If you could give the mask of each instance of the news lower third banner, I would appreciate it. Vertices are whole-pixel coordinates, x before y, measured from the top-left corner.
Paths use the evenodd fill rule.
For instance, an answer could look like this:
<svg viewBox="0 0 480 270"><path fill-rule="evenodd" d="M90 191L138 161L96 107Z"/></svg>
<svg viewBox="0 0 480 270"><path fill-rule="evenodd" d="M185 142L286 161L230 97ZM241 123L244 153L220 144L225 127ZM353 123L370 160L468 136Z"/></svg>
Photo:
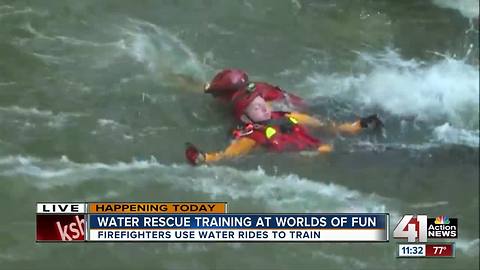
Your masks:
<svg viewBox="0 0 480 270"><path fill-rule="evenodd" d="M181 202L155 203L66 203L37 203L37 241L61 242L66 241L93 242L104 241L108 242L119 241L214 242L297 242L385 242L389 240L389 215L385 213L374 214L366 213L346 213L273 214L269 213L253 214L227 213L227 204L222 202L189 203Z"/></svg>

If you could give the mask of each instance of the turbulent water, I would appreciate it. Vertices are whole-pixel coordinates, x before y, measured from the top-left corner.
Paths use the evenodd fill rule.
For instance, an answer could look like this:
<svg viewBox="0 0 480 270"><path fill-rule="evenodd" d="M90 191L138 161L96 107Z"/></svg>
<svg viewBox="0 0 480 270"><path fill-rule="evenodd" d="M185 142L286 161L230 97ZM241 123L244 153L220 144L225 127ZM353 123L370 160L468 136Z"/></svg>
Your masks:
<svg viewBox="0 0 480 270"><path fill-rule="evenodd" d="M204 0L116 1L18 1L0 0L0 210L4 213L0 225L0 269L7 269L315 269L477 269L479 261L479 172L479 87L478 0L326 1L301 0L223 1ZM138 243L110 244L35 244L34 239L34 204L38 201L228 201L230 212L390 212L393 224L404 213L457 216L460 225L456 259L396 259L395 241L385 244L345 244L327 243L305 244ZM201 87L188 82L206 82L219 70L226 67L244 68L254 80L268 81L303 97L311 103L311 114L342 122L377 111L385 122L386 134L367 133L353 137L325 137L338 151L328 156L257 153L241 159L222 162L214 166L190 167L183 161L184 142L192 141L206 150L217 150L228 145L228 131L232 124L229 110L202 93ZM179 82L178 74L190 80Z"/></svg>

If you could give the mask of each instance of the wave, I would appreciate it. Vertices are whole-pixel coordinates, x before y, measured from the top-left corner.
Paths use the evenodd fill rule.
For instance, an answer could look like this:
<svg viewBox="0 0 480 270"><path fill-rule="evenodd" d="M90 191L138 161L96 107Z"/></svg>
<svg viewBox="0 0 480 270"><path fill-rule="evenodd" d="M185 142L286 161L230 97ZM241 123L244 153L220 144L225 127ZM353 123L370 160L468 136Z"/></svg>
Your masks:
<svg viewBox="0 0 480 270"><path fill-rule="evenodd" d="M126 125L121 124L115 121L116 120L109 119L99 118L101 119L97 119L97 124L101 127L109 127L113 129L122 127L126 127Z"/></svg>
<svg viewBox="0 0 480 270"><path fill-rule="evenodd" d="M444 123L446 124L436 127L433 131L434 140L440 142L449 144L453 144L466 145L472 147L479 147L479 137L480 135L479 130L474 131L470 130L461 129L453 127L448 123Z"/></svg>
<svg viewBox="0 0 480 270"><path fill-rule="evenodd" d="M0 82L0 86L6 86L15 85L18 83L14 81L8 81L6 82Z"/></svg>
<svg viewBox="0 0 480 270"><path fill-rule="evenodd" d="M18 122L17 124L21 122L25 127L34 127L37 123L32 124L30 121L26 121L23 119L19 122L17 118L21 117L29 119L36 120L44 121L45 125L52 128L58 128L63 126L72 118L76 118L83 117L87 115L86 113L74 112L55 112L48 110L40 110L34 107L28 108L17 106L9 106L7 107L0 107L0 118L5 117L4 122L11 121L14 123Z"/></svg>
<svg viewBox="0 0 480 270"><path fill-rule="evenodd" d="M423 202L417 203L410 205L411 206L409 207L422 209L427 208L432 208L441 206L448 205L448 201L438 201L434 202Z"/></svg>
<svg viewBox="0 0 480 270"><path fill-rule="evenodd" d="M420 120L429 121L448 120L461 128L478 129L479 111L479 76L478 69L460 60L456 60L448 57L432 64L425 63L414 60L403 60L396 51L388 50L384 53L373 55L359 52L359 60L357 65L362 66L366 65L369 72L357 75L323 74L315 73L307 77L305 85L314 89L314 95L332 97L353 102L367 108L380 108L394 115L405 117L415 117Z"/></svg>
<svg viewBox="0 0 480 270"><path fill-rule="evenodd" d="M221 198L231 200L261 201L269 210L285 212L302 210L308 212L385 212L386 205L390 200L374 194L366 194L332 183L319 182L297 176L293 174L273 176L266 174L261 167L254 170L244 171L228 167L216 166L203 166L194 168L188 165L164 165L160 163L153 157L149 160L134 160L130 162L119 162L111 164L99 163L76 163L71 161L65 156L60 159L44 160L27 156L8 156L0 159L0 165L5 168L0 172L2 176L22 176L37 179L31 183L40 188L49 189L57 186L68 185L104 176L114 177L126 181L139 181L137 173L140 169L148 179L154 178L160 181L166 181L170 184L185 191L206 193L213 201Z"/></svg>
<svg viewBox="0 0 480 270"><path fill-rule="evenodd" d="M374 142L361 140L356 143L352 144L353 150L351 151L355 151L355 149L371 151L376 152L382 152L388 150L400 150L425 151L442 146L438 143L431 142L423 143L403 143L399 142L383 143Z"/></svg>
<svg viewBox="0 0 480 270"><path fill-rule="evenodd" d="M30 22L25 22L22 26L22 28L31 34L35 37L41 39L49 40L55 42L59 42L68 45L76 46L97 47L117 47L122 46L124 40L120 40L109 42L98 42L87 40L80 39L72 36L56 35L48 35L44 33L40 30L34 28Z"/></svg>
<svg viewBox="0 0 480 270"><path fill-rule="evenodd" d="M134 160L130 162L119 162L110 164L102 163L79 163L71 161L65 156L59 159L53 159L47 160L29 156L8 156L0 158L0 176L26 177L34 186L43 189L52 189L66 185L73 186L86 181L106 179L114 179L127 182L134 180L137 187L141 185L142 181L157 181L165 188L170 188L184 192L201 193L205 194L213 201L227 201L239 209L246 203L251 203L258 206L255 211L276 212L303 212L307 213L324 212L368 212L372 213L389 212L392 223L401 218L401 202L374 194L356 191L337 184L303 178L293 174L281 175L269 175L260 167L254 170L244 171L229 167L217 166L213 167L207 166L194 167L176 164L168 165L161 164L153 157L149 160ZM322 257L326 259L355 265L359 268L365 268L367 262L360 261L354 258L314 251L311 256ZM458 250L470 257L477 256L479 243L478 239L458 239L457 244ZM118 197L119 193L115 190L110 190L104 194L98 194L92 193L87 195L89 200L110 199ZM421 209L447 205L447 201L419 203L410 207Z"/></svg>
<svg viewBox="0 0 480 270"><path fill-rule="evenodd" d="M0 107L0 111L22 115L26 116L30 116L46 118L53 117L81 117L86 115L85 113L75 112L60 112L56 113L52 111L48 110L40 110L34 107L27 108L18 106L11 106L7 107Z"/></svg>
<svg viewBox="0 0 480 270"><path fill-rule="evenodd" d="M432 0L434 4L440 7L454 9L458 11L465 17L470 19L474 18L478 18L479 14L479 1L477 0L461 0L457 1L447 0Z"/></svg>
<svg viewBox="0 0 480 270"><path fill-rule="evenodd" d="M432 131L432 137L428 142L418 143L392 142L379 143L366 140L361 140L351 145L355 149L380 152L394 149L399 150L403 149L417 151L424 151L436 148L440 148L446 144L457 145L461 145L476 148L480 145L479 139L480 135L479 131L469 130L457 128L454 127L448 123L435 127Z"/></svg>
<svg viewBox="0 0 480 270"><path fill-rule="evenodd" d="M48 64L57 64L70 63L74 63L74 60L71 59L66 57L61 57L53 55L37 53L33 53L31 54L39 58L43 61Z"/></svg>
<svg viewBox="0 0 480 270"><path fill-rule="evenodd" d="M330 211L349 212L382 212L386 209L384 199L374 194L365 194L331 183L320 182L300 177L294 174L273 176L267 175L260 166L255 170L246 172L227 167L218 167L212 168L206 167L197 168L202 172L194 178L190 178L180 184L184 187L196 191L210 193L213 200L221 196L227 196L233 200L248 199L260 200L270 208L276 211L297 211L302 208L305 212L326 212ZM212 169L215 174L213 178L210 175ZM219 177L221 175L226 177Z"/></svg>
<svg viewBox="0 0 480 270"><path fill-rule="evenodd" d="M197 80L206 81L206 76L205 69L209 68L201 62L193 51L181 40L176 36L160 26L141 20L129 18L126 25L121 28L122 32L125 37L122 49L123 49L133 58L138 62L145 64L147 68L151 73L161 77L160 82L169 82L168 76L181 74L196 77Z"/></svg>
<svg viewBox="0 0 480 270"><path fill-rule="evenodd" d="M478 257L479 251L479 247L480 239L477 238L477 239L470 240L460 239L456 241L455 242L456 247L464 253L469 256L476 257L474 256Z"/></svg>
<svg viewBox="0 0 480 270"><path fill-rule="evenodd" d="M0 111L18 114L23 115L33 116L44 117L50 117L54 115L55 114L51 111L47 110L39 110L36 108L25 108L17 106L12 106L8 107L0 107Z"/></svg>
<svg viewBox="0 0 480 270"><path fill-rule="evenodd" d="M0 20L5 17L15 15L32 13L34 12L31 8L27 7L27 8L21 10L17 10L7 5L3 5L5 6L0 6ZM3 10L7 10L8 11L3 11Z"/></svg>

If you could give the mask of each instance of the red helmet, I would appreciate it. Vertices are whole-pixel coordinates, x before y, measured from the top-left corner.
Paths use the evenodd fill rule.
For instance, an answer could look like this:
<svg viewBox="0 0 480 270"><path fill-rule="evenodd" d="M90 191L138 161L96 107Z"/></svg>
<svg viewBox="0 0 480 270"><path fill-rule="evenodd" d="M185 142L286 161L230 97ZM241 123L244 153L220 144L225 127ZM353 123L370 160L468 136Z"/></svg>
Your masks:
<svg viewBox="0 0 480 270"><path fill-rule="evenodd" d="M250 104L257 96L261 96L259 92L253 89L246 88L246 89L239 91L234 94L232 98L233 104L233 109L235 117L239 120L244 113L246 109Z"/></svg>
<svg viewBox="0 0 480 270"><path fill-rule="evenodd" d="M247 73L242 70L238 69L225 69L215 75L215 76L210 83L207 83L204 89L205 93L209 93L215 96L225 96L230 97L238 90L244 86L248 83L248 77Z"/></svg>

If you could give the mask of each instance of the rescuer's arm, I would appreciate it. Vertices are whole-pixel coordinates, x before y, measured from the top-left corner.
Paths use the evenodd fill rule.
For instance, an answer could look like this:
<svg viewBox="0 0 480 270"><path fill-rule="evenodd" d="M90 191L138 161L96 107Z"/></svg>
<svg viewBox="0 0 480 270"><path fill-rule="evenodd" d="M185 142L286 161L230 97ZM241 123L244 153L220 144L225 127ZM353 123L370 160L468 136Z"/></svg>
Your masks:
<svg viewBox="0 0 480 270"><path fill-rule="evenodd" d="M212 163L224 159L229 159L241 156L246 154L250 152L256 145L255 140L246 137L242 137L233 141L224 151L204 153L198 150L195 146L191 144L187 144L187 148L185 152L186 157L190 164L195 165L199 165L205 163Z"/></svg>
<svg viewBox="0 0 480 270"><path fill-rule="evenodd" d="M317 128L327 126L327 124L319 119L303 113L295 112L290 112L285 115L285 116L294 118L299 124L311 127L315 127Z"/></svg>
<svg viewBox="0 0 480 270"><path fill-rule="evenodd" d="M331 153L333 150L333 146L328 144L322 144L321 146L317 148L317 151L322 154Z"/></svg>
<svg viewBox="0 0 480 270"><path fill-rule="evenodd" d="M185 74L169 73L166 77L167 77L170 83L179 88L184 89L195 92L199 92L199 93L203 91L205 83L191 76Z"/></svg>
<svg viewBox="0 0 480 270"><path fill-rule="evenodd" d="M360 123L360 120L358 120L354 122L348 122L340 124L336 124L335 122L331 122L331 124L330 129L335 132L338 132L344 134L348 134L352 135L357 134L362 130L362 127Z"/></svg>
<svg viewBox="0 0 480 270"><path fill-rule="evenodd" d="M332 121L326 122L320 120L314 117L310 116L306 114L296 112L292 112L285 115L288 117L292 117L297 120L299 124L312 127L319 128L325 128L333 132L338 132L344 134L348 134L353 135L359 133L363 129L373 127L382 127L383 124L377 115L373 115L365 117L353 122L349 122L338 124Z"/></svg>

